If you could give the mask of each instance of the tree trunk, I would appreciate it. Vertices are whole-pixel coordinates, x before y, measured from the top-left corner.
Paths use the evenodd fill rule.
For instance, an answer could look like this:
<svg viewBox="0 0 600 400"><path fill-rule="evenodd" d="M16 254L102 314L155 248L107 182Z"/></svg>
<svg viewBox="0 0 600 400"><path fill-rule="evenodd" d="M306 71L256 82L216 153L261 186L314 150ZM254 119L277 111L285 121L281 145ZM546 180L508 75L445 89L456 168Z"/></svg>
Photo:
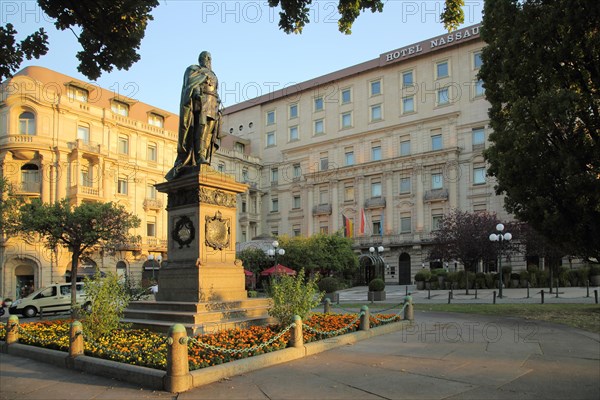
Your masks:
<svg viewBox="0 0 600 400"><path fill-rule="evenodd" d="M73 249L71 263L71 315L74 320L79 318L78 314L76 310L77 300L77 278L79 259L80 254L79 250Z"/></svg>

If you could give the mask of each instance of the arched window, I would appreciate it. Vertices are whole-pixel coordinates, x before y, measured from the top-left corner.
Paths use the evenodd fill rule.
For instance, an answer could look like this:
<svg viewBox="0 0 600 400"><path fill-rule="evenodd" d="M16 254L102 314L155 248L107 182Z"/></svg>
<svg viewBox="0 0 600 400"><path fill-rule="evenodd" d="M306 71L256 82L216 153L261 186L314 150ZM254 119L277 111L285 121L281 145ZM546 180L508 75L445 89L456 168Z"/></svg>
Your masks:
<svg viewBox="0 0 600 400"><path fill-rule="evenodd" d="M23 191L28 192L32 192L39 193L40 189L40 182L39 167L34 164L26 164L21 167L21 187Z"/></svg>
<svg viewBox="0 0 600 400"><path fill-rule="evenodd" d="M35 135L36 126L35 125L35 116L32 112L26 111L20 114L19 119L19 134L24 135Z"/></svg>

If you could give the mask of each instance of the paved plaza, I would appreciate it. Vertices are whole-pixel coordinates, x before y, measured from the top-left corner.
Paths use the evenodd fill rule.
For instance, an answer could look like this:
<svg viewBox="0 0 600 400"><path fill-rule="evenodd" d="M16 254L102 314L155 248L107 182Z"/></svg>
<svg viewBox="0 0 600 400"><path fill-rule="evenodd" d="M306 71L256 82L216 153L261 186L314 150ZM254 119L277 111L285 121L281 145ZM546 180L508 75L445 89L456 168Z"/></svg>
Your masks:
<svg viewBox="0 0 600 400"><path fill-rule="evenodd" d="M527 321L515 318L417 311L414 326L406 330L383 335L283 364L232 377L180 394L149 390L115 380L91 375L5 354L0 354L0 399L172 399L465 399L600 399L600 335L557 324ZM594 303L593 288L588 299L585 288L560 289L558 301L588 303ZM366 302L366 289L355 288L341 292L342 302ZM428 292L416 292L412 293L415 302L447 302L447 292L442 292L428 300ZM506 289L500 302L524 302L526 294L519 289ZM401 301L406 291L404 286L387 286L388 302ZM455 291L453 301L491 302L488 291L479 291L477 300L465 298ZM539 298L530 300L537 303Z"/></svg>

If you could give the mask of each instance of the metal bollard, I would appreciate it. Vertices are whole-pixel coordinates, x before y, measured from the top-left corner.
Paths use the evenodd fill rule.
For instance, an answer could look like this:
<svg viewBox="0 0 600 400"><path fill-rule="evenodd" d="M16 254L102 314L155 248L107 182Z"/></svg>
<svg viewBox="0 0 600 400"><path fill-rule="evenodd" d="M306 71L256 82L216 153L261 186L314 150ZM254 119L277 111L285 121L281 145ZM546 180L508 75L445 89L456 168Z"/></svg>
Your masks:
<svg viewBox="0 0 600 400"><path fill-rule="evenodd" d="M364 331L369 330L370 328L370 315L368 306L364 305L361 309L361 315L360 319L359 330Z"/></svg>
<svg viewBox="0 0 600 400"><path fill-rule="evenodd" d="M431 299L430 292L430 290L432 289L428 288L428 299Z"/></svg>
<svg viewBox="0 0 600 400"><path fill-rule="evenodd" d="M14 343L18 343L19 339L18 329L19 325L19 318L15 315L11 315L8 320L6 326L6 339L5 339L7 346Z"/></svg>
<svg viewBox="0 0 600 400"><path fill-rule="evenodd" d="M598 304L598 290L596 289L595 291L594 289L595 303Z"/></svg>
<svg viewBox="0 0 600 400"><path fill-rule="evenodd" d="M181 324L175 324L169 329L167 343L168 343L167 352L167 372L164 381L164 389L172 393L176 393L183 392L190 389L192 380L189 372L188 355L188 339L185 327Z"/></svg>
<svg viewBox="0 0 600 400"><path fill-rule="evenodd" d="M586 282L586 290L587 294L586 297L590 297L589 286L590 282L588 279Z"/></svg>
<svg viewBox="0 0 600 400"><path fill-rule="evenodd" d="M298 348L303 347L303 323L301 317L295 314L294 321L294 326L292 327L291 338L291 346Z"/></svg>
<svg viewBox="0 0 600 400"><path fill-rule="evenodd" d="M493 291L493 304L496 304L496 291Z"/></svg>
<svg viewBox="0 0 600 400"><path fill-rule="evenodd" d="M452 292L448 292L448 304L451 304L452 294Z"/></svg>
<svg viewBox="0 0 600 400"><path fill-rule="evenodd" d="M530 298L530 284L528 280L527 282L527 286L526 284L527 290L527 298Z"/></svg>
<svg viewBox="0 0 600 400"><path fill-rule="evenodd" d="M541 293L541 304L544 304L544 291L542 288Z"/></svg>
<svg viewBox="0 0 600 400"><path fill-rule="evenodd" d="M326 298L324 302L324 313L327 314L331 312L331 300L328 298Z"/></svg>
<svg viewBox="0 0 600 400"><path fill-rule="evenodd" d="M478 286L476 282L474 286L475 288L475 299L479 298L478 297Z"/></svg>
<svg viewBox="0 0 600 400"><path fill-rule="evenodd" d="M559 296L559 281L557 278L555 282L556 284L556 298L560 297Z"/></svg>
<svg viewBox="0 0 600 400"><path fill-rule="evenodd" d="M76 357L84 354L84 348L83 329L82 325L80 321L72 321L70 328L70 336L69 357Z"/></svg>

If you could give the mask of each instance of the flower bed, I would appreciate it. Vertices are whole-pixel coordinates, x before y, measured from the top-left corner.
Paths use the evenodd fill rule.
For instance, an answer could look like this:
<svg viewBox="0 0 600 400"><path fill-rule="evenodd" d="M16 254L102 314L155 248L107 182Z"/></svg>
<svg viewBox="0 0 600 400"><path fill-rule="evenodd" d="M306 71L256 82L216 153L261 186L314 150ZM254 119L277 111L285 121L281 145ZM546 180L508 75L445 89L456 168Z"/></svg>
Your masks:
<svg viewBox="0 0 600 400"><path fill-rule="evenodd" d="M269 326L255 326L245 329L232 329L210 334L199 335L188 342L189 365L191 370L212 366L235 360L286 348L289 340L290 332L288 331L281 335L283 327L271 325ZM95 341L85 337L84 343L85 355L107 359L119 362L166 370L167 336L146 330L118 329ZM71 320L60 320L20 323L19 343L63 351L69 350L69 335ZM303 323L312 329L303 329L303 336L306 343L356 331L359 325L356 314L332 314L314 313ZM382 325L381 319L392 319L392 323L401 319L394 315L378 315L378 319L370 318L370 327ZM6 327L0 324L0 339L6 336Z"/></svg>

